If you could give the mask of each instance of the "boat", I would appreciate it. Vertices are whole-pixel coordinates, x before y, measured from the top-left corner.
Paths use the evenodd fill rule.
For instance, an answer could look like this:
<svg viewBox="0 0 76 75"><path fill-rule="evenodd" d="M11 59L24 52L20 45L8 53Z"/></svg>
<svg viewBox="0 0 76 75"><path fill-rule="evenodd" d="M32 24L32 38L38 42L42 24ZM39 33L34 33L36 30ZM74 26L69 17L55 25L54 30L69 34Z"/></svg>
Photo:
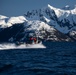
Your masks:
<svg viewBox="0 0 76 75"><path fill-rule="evenodd" d="M34 45L42 44L42 41L40 40L36 37L31 37L29 38L25 41L16 41L15 44L17 46L24 44L27 46Z"/></svg>

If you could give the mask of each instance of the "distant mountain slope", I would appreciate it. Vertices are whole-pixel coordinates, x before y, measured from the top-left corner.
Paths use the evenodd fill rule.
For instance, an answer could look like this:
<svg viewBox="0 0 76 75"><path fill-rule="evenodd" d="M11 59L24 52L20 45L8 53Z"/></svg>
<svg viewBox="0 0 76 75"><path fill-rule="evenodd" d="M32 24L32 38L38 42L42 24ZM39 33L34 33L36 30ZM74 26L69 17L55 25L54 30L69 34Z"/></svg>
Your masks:
<svg viewBox="0 0 76 75"><path fill-rule="evenodd" d="M75 8L70 10L70 9L67 8L66 10L61 9L53 7L54 6L50 6L48 3L48 6L44 8L38 10L26 11L28 12L23 15L25 16L11 17L10 18L5 16L0 15L0 42L7 41L20 41L25 40L28 34L34 35L38 35L41 39L44 39L52 41L76 41L76 6Z"/></svg>

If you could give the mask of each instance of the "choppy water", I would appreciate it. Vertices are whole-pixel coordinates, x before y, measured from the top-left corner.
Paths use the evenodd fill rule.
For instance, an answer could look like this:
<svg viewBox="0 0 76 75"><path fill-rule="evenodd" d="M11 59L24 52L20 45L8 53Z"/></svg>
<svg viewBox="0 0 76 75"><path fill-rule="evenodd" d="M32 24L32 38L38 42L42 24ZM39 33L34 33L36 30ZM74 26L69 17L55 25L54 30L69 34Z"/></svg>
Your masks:
<svg viewBox="0 0 76 75"><path fill-rule="evenodd" d="M14 50L16 49L12 50L14 49L10 50L4 50L0 51L0 75L76 75L76 43L74 42L69 42L71 43L65 42L62 43L58 42L50 42L52 43L47 43L48 45L46 49L23 49L17 50L19 49Z"/></svg>

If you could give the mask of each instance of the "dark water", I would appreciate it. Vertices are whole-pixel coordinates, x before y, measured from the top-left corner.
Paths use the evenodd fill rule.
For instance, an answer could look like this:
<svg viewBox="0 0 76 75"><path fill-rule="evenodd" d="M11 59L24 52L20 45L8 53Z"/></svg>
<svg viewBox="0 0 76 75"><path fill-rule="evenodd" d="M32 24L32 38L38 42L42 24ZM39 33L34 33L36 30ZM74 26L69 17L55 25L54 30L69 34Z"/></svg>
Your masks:
<svg viewBox="0 0 76 75"><path fill-rule="evenodd" d="M71 43L65 42L61 43L55 42L50 42L52 43L47 43L48 45L49 46L45 49L25 49L17 50L19 49L13 50L8 50L0 51L0 75L76 75L76 43L74 42L69 42Z"/></svg>

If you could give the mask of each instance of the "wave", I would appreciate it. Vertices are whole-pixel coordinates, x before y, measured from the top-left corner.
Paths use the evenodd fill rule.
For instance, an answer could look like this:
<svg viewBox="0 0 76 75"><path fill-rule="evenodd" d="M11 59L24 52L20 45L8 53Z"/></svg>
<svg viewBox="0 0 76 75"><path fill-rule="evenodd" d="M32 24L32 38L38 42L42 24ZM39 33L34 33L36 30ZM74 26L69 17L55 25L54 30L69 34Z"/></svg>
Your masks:
<svg viewBox="0 0 76 75"><path fill-rule="evenodd" d="M21 49L34 48L47 48L42 44L25 44L17 45L13 43L3 43L5 44L0 44L0 50L11 49Z"/></svg>

